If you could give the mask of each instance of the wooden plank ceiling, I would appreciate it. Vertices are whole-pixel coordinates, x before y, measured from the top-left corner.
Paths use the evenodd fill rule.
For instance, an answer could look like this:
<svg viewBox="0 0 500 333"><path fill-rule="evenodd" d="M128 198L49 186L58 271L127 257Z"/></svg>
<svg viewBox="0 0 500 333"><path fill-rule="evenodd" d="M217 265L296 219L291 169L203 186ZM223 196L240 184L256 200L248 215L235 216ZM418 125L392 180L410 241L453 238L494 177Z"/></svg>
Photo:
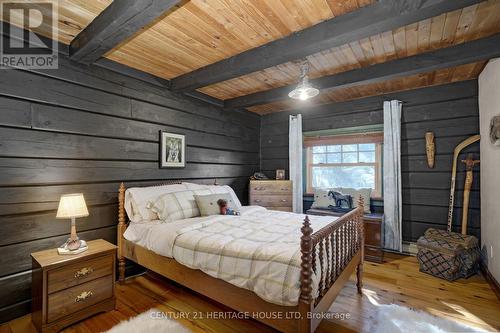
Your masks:
<svg viewBox="0 0 500 333"><path fill-rule="evenodd" d="M106 54L106 58L165 79L171 79L291 34L321 22L371 4L373 0L187 0L182 2L173 10ZM500 32L500 0L490 0L426 20L308 56L311 79L376 64L470 41ZM288 100L247 108L251 111L263 114L309 105L342 101L395 91L476 78L484 66L484 62L471 64L349 89L322 91L317 98L302 104ZM200 92L222 100L233 98L296 83L299 72L299 62L289 62L280 65L201 88ZM59 41L67 44L110 4L112 0L60 0L58 4L59 10ZM44 34L44 26L38 32Z"/></svg>
<svg viewBox="0 0 500 333"><path fill-rule="evenodd" d="M59 0L53 2L58 11L58 20L59 22L57 32L59 41L65 44L69 44L77 35L80 32L108 6L112 3L112 0ZM46 36L50 35L47 31L52 28L45 25L43 25L38 28L34 29L34 31L42 35ZM11 18L11 23L17 26L21 26L22 18L15 16ZM9 0L0 0L0 3L7 2L12 2ZM30 4L30 8L33 8L33 4Z"/></svg>

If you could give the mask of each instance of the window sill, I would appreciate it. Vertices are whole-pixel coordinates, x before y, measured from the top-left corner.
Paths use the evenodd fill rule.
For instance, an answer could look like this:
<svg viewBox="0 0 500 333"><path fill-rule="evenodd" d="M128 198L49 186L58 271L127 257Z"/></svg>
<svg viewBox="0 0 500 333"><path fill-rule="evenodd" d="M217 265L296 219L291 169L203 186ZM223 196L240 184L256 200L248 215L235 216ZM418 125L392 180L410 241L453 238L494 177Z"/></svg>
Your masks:
<svg viewBox="0 0 500 333"><path fill-rule="evenodd" d="M371 200L378 201L384 201L384 198L383 197L375 196L374 197L370 197ZM305 193L304 192L303 197L314 197L314 193Z"/></svg>

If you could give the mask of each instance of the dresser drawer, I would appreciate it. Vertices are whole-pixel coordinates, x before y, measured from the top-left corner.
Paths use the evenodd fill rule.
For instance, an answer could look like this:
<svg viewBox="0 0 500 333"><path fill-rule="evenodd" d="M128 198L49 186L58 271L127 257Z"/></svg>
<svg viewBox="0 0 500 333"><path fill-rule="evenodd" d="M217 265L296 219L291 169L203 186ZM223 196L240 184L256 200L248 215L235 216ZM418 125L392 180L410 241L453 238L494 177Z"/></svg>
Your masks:
<svg viewBox="0 0 500 333"><path fill-rule="evenodd" d="M110 254L108 255L102 256L84 261L65 266L61 268L48 271L48 294L70 287L104 276L113 274L113 264L114 256Z"/></svg>
<svg viewBox="0 0 500 333"><path fill-rule="evenodd" d="M250 184L250 194L256 194L254 195L263 194L288 194L292 192L292 185L291 181L251 181Z"/></svg>
<svg viewBox="0 0 500 333"><path fill-rule="evenodd" d="M288 206L286 207L269 207L270 210L282 211L287 212L292 212L292 206Z"/></svg>
<svg viewBox="0 0 500 333"><path fill-rule="evenodd" d="M291 206L292 204L292 197L289 193L288 195L265 195L253 196L250 201L251 206L252 205L258 205L266 207L282 207Z"/></svg>
<svg viewBox="0 0 500 333"><path fill-rule="evenodd" d="M52 322L58 319L100 302L104 300L112 298L113 294L113 275L109 275L104 277L69 288L49 295L48 300L47 322Z"/></svg>

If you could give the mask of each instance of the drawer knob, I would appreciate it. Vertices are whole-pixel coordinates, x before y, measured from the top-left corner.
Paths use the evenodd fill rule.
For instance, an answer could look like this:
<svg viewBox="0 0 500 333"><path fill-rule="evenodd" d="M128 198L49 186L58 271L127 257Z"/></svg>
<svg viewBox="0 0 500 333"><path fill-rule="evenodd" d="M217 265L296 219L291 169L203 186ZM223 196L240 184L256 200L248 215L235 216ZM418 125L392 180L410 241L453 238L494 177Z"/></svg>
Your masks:
<svg viewBox="0 0 500 333"><path fill-rule="evenodd" d="M83 292L75 298L75 303L78 303L84 301L94 295L92 291L85 291Z"/></svg>
<svg viewBox="0 0 500 333"><path fill-rule="evenodd" d="M261 202L261 200L259 199L255 199L255 202Z"/></svg>
<svg viewBox="0 0 500 333"><path fill-rule="evenodd" d="M74 274L74 278L82 278L87 276L93 272L93 268L91 267L86 267L79 270Z"/></svg>
<svg viewBox="0 0 500 333"><path fill-rule="evenodd" d="M283 202L287 202L287 200L285 199L280 200Z"/></svg>

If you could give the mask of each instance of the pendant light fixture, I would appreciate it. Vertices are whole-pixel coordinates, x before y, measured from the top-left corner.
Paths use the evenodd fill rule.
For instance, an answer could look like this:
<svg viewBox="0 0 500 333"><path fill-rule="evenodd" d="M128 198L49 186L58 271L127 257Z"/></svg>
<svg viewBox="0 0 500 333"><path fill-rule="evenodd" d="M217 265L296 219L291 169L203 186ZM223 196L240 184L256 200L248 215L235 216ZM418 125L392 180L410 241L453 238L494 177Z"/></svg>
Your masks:
<svg viewBox="0 0 500 333"><path fill-rule="evenodd" d="M301 64L301 72L299 82L296 88L289 93L288 96L293 99L303 100L304 101L308 99L316 96L319 94L319 90L311 85L308 78L309 68L309 63L306 61Z"/></svg>

